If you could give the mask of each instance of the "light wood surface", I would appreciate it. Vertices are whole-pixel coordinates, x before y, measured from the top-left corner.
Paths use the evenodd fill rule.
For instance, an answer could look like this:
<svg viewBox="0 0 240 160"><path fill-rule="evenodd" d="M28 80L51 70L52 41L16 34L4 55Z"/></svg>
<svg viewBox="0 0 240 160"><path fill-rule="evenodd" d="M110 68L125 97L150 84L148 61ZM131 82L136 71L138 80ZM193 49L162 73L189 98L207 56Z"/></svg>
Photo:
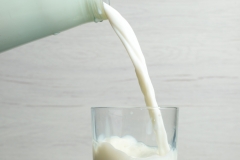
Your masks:
<svg viewBox="0 0 240 160"><path fill-rule="evenodd" d="M144 101L138 85L132 64L123 46L107 21L98 24L92 23L86 24L64 32L56 36L51 36L0 54L0 160L92 160L91 141L90 106L144 106ZM149 72L155 88L158 101L160 106L175 106L180 108L180 113L178 143L179 160L237 160L240 156L240 8L240 0L173 0L169 1L157 0L148 1L144 0L132 1L120 0L110 2L129 22L136 33L147 61Z"/></svg>

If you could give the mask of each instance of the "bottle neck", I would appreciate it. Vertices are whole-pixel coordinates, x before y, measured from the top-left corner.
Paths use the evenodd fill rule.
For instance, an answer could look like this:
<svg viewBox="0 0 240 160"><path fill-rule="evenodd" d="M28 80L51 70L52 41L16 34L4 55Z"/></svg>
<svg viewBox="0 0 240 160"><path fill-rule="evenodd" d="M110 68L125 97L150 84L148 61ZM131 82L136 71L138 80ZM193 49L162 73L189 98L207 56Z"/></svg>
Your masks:
<svg viewBox="0 0 240 160"><path fill-rule="evenodd" d="M94 19L95 22L97 22L95 23L100 22L107 19L107 17L104 9L103 2L106 2L104 3L110 4L110 0L88 0L89 6L92 11Z"/></svg>

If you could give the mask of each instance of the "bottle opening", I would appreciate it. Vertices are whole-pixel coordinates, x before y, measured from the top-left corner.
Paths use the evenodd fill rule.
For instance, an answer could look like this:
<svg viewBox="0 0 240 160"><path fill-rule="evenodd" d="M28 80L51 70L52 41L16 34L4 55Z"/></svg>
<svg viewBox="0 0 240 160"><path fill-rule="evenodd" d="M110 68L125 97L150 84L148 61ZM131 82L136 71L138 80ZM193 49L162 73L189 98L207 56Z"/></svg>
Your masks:
<svg viewBox="0 0 240 160"><path fill-rule="evenodd" d="M102 1L110 5L110 0L104 0Z"/></svg>
<svg viewBox="0 0 240 160"><path fill-rule="evenodd" d="M92 8L93 15L94 17L94 21L97 22L95 23L100 22L104 20L107 19L107 16L106 16L104 8L103 3L104 2L108 4L110 4L110 0L89 0L91 8Z"/></svg>

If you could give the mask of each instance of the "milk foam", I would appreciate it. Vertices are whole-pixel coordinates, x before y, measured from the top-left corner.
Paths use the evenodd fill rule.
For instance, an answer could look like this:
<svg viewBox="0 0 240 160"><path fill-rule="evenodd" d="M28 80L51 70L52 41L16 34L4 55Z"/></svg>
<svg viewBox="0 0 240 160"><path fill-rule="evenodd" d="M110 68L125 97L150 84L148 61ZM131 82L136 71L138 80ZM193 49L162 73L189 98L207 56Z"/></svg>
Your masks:
<svg viewBox="0 0 240 160"><path fill-rule="evenodd" d="M169 153L164 156L159 156L158 149L159 148L154 147L150 147L140 142L137 142L133 137L129 136L126 136L122 138L117 137L113 137L105 139L99 142L94 142L93 149L93 159L96 160L177 160L177 152L173 150L172 149Z"/></svg>
<svg viewBox="0 0 240 160"><path fill-rule="evenodd" d="M158 144L158 154L161 155L166 155L170 150L170 148L167 140L167 136L163 122L160 110L156 107L158 106L155 96L155 94L154 89L149 76L144 56L141 49L136 36L133 30L129 24L120 14L118 14L120 13L110 6L104 3L104 8L109 21L113 28L125 47L133 64L135 68L135 70L139 83L140 86L145 99L146 105L152 108L149 111L150 116L155 129L157 142Z"/></svg>

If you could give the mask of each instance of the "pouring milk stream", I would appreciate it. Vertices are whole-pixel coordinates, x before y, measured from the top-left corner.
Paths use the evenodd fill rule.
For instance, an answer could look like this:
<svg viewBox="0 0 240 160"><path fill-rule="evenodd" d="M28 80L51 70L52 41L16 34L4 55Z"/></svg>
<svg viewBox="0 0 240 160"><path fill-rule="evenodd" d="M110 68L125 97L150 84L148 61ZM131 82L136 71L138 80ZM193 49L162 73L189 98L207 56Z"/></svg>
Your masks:
<svg viewBox="0 0 240 160"><path fill-rule="evenodd" d="M147 147L147 146L137 142L134 138L130 137L125 137L121 138L117 137L108 138L102 142L101 141L97 150L94 154L94 160L121 160L130 159L134 157L143 158L147 155L158 155L163 156L167 154L170 150L170 148L167 140L167 136L163 122L160 110L158 108L154 108L158 106L155 96L154 89L149 76L145 60L136 36L133 30L127 21L113 8L107 4L104 3L104 8L109 21L112 27L124 45L135 68L135 70L141 90L145 98L146 106L153 108L149 110L149 114L152 120L152 123L155 129L156 137L158 146L157 150L153 148ZM120 150L127 155L121 154ZM115 150L114 148L118 148L119 151ZM123 146L127 146L127 148Z"/></svg>

